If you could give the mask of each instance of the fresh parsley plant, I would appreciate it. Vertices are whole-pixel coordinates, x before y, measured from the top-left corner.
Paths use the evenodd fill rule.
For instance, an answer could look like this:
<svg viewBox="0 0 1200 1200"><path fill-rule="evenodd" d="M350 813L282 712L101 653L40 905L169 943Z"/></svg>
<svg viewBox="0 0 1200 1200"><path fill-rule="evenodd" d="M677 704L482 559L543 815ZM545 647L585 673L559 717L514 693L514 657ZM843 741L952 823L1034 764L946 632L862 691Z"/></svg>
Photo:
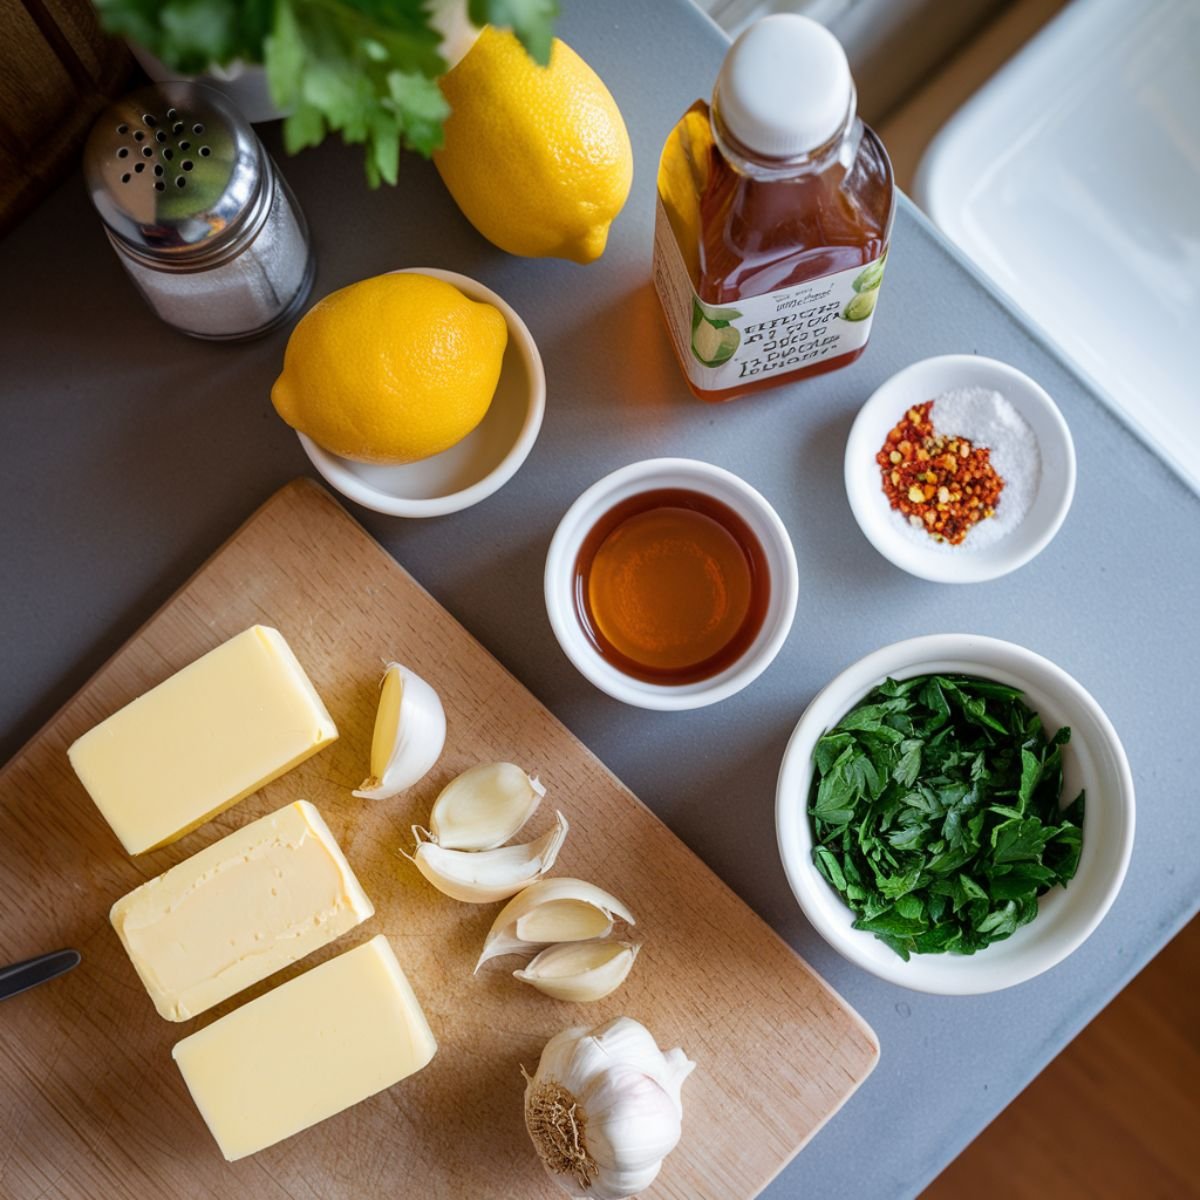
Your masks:
<svg viewBox="0 0 1200 1200"><path fill-rule="evenodd" d="M814 864L857 915L853 927L873 933L907 961L911 953L953 952L970 954L1006 937L1038 915L1037 898L1053 886L1066 884L1076 874L1081 850L1085 799L1083 791L1066 810L1059 809L1063 783L1062 748L1070 739L1068 727L1047 740L1040 717L1024 703L1020 690L976 677L933 675L883 683L816 742L808 811L814 828Z"/></svg>
<svg viewBox="0 0 1200 1200"><path fill-rule="evenodd" d="M94 0L106 30L137 42L181 74L198 74L213 65L226 66L235 60L265 65L275 104L292 111L283 128L288 153L319 144L331 130L350 143L366 144L366 173L371 184L396 183L401 146L428 156L441 145L443 121L450 111L436 81L447 67L439 52L440 35L431 25L429 0ZM472 23L511 28L535 60L544 65L549 59L558 0L449 0L464 3Z"/></svg>

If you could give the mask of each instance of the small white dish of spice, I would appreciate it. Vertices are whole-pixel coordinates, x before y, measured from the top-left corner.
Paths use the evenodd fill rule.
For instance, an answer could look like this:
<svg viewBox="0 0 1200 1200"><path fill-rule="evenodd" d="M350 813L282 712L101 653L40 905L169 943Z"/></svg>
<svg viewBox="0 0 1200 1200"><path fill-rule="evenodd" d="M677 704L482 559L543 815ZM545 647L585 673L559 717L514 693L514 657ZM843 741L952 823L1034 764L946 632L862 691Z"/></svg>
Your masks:
<svg viewBox="0 0 1200 1200"><path fill-rule="evenodd" d="M948 355L918 361L890 378L874 392L858 414L847 441L844 478L851 508L865 536L890 562L914 575L937 582L980 582L1001 576L1029 562L1052 540L1070 508L1075 486L1075 454L1070 432L1059 410L1045 390L1019 370L997 360L973 355Z"/></svg>

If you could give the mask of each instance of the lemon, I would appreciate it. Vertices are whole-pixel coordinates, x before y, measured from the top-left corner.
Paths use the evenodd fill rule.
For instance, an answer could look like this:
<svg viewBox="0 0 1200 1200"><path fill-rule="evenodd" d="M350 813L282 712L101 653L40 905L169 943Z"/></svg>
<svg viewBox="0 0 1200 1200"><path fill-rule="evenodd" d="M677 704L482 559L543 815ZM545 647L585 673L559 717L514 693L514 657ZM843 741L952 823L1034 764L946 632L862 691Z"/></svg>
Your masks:
<svg viewBox="0 0 1200 1200"><path fill-rule="evenodd" d="M511 32L487 27L461 61L443 77L440 84L452 110L444 125L444 147L433 155L436 166L461 211L483 236L510 254L533 257L561 257L585 264L603 254L610 224L626 202L632 179L632 154L628 134L617 105L599 77L568 45L554 38L548 67L537 66Z"/></svg>
<svg viewBox="0 0 1200 1200"><path fill-rule="evenodd" d="M287 345L282 372L272 388L271 399L281 418L330 452L352 459L377 463L407 463L434 455L459 442L483 420L495 393L507 340L506 320L493 305L473 301L448 282L416 273L394 273L367 279L330 294L313 306L296 326Z"/></svg>

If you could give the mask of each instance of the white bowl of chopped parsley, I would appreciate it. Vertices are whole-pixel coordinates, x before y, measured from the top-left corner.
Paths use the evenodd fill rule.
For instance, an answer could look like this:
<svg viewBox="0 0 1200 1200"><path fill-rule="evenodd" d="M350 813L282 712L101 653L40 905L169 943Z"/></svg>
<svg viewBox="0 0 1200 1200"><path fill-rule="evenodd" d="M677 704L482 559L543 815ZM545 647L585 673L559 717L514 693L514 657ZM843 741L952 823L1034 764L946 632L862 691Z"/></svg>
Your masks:
<svg viewBox="0 0 1200 1200"><path fill-rule="evenodd" d="M784 755L777 791L777 835L785 873L806 916L820 934L845 957L886 980L936 994L980 994L1021 983L1060 963L1092 933L1118 894L1132 851L1135 820L1134 788L1128 761L1114 728L1094 698L1072 677L1044 657L1013 643L976 635L944 634L901 641L872 653L838 675L816 696L798 723Z"/></svg>

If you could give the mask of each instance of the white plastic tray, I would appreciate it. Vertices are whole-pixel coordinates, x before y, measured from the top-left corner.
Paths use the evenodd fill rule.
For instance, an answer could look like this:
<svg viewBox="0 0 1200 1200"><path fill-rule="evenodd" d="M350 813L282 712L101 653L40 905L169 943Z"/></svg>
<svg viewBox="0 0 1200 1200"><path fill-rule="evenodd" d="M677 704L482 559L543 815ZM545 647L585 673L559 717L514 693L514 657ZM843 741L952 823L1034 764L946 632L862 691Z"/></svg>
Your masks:
<svg viewBox="0 0 1200 1200"><path fill-rule="evenodd" d="M1138 431L1200 492L1200 393L1196 354L1200 328L1200 5L1193 0L1077 0L955 114L928 149L915 182L916 198L939 226L1048 334Z"/></svg>

